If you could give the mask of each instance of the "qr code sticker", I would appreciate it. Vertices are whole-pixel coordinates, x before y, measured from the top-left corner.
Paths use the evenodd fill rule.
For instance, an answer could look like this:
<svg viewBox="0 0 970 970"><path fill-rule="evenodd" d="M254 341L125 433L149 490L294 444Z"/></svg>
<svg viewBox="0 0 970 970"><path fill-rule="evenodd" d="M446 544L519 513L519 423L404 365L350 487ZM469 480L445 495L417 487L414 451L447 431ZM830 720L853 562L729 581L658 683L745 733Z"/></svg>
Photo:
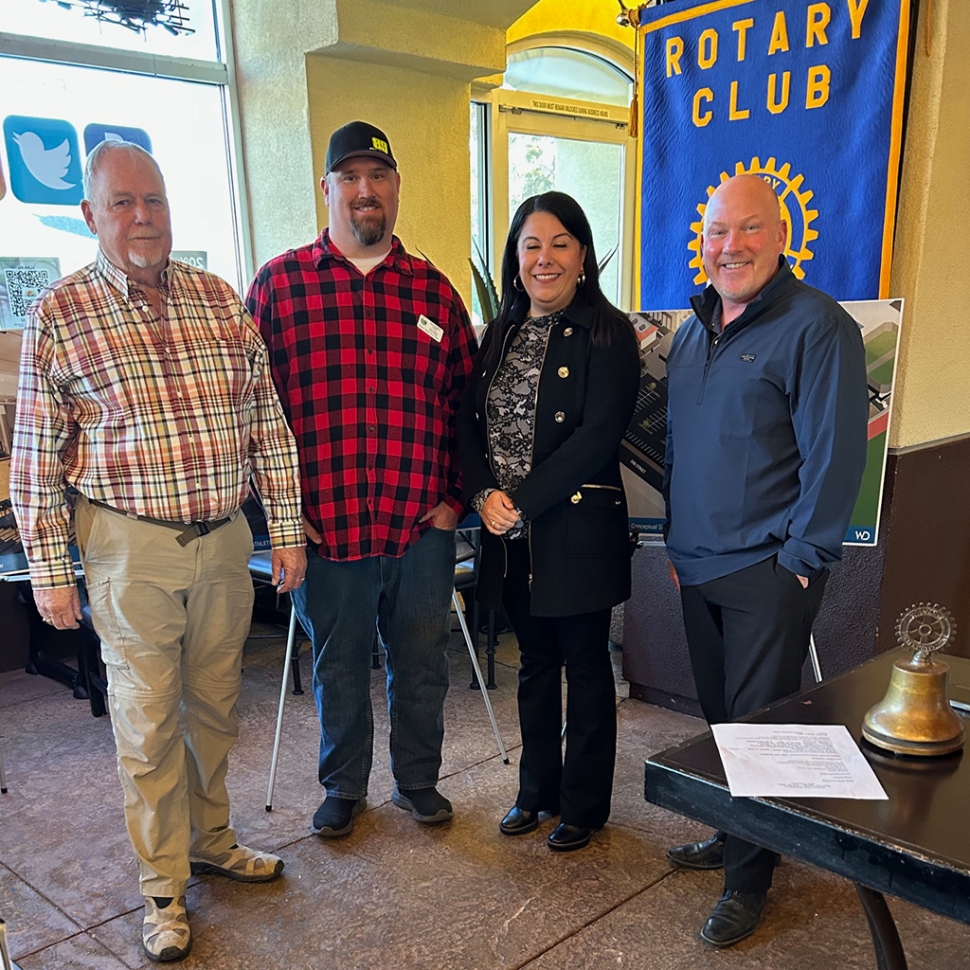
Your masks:
<svg viewBox="0 0 970 970"><path fill-rule="evenodd" d="M29 309L42 293L52 282L50 270L45 268L23 269L5 269L6 285L11 315L21 321L25 320Z"/></svg>

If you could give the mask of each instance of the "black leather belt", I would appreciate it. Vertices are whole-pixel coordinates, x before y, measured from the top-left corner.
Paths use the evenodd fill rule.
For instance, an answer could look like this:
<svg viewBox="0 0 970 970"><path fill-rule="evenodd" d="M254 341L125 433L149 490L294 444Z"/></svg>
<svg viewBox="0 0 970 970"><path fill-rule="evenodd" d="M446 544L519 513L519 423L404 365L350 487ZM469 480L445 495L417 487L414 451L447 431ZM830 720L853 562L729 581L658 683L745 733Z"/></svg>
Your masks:
<svg viewBox="0 0 970 970"><path fill-rule="evenodd" d="M110 511L120 515L179 531L176 540L183 547L195 539L208 534L218 529L232 521L232 516L216 520L200 521L190 523L162 520L123 511L100 501L88 499L91 504Z"/></svg>

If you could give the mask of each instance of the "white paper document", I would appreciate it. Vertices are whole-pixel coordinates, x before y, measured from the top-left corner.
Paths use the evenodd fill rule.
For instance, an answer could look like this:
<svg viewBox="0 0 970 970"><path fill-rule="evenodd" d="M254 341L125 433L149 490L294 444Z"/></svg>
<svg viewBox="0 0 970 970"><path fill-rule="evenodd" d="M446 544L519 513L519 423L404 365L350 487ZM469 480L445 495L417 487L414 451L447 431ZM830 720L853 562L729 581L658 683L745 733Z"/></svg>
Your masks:
<svg viewBox="0 0 970 970"><path fill-rule="evenodd" d="M884 800L888 798L871 767L844 725L821 725L726 723L712 726L731 794L736 797L819 797Z"/></svg>

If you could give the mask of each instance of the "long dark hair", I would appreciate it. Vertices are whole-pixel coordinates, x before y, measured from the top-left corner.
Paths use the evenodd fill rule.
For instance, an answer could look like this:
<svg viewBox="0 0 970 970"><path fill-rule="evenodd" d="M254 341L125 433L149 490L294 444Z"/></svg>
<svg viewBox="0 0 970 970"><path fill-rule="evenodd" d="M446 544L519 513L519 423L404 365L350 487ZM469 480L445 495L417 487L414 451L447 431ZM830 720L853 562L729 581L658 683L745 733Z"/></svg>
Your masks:
<svg viewBox="0 0 970 970"><path fill-rule="evenodd" d="M585 284L577 289L571 305L588 307L591 311L591 341L594 346L609 346L623 329L633 330L629 319L612 305L601 291L599 280L599 270L589 221L580 205L569 195L555 190L527 198L519 207L512 220L504 250L501 269L502 296L497 317L488 328L493 330L486 359L489 363L499 355L508 328L525 320L531 304L528 294L514 285L519 272L518 241L528 216L538 212L549 213L559 220L563 226L585 249L584 267Z"/></svg>

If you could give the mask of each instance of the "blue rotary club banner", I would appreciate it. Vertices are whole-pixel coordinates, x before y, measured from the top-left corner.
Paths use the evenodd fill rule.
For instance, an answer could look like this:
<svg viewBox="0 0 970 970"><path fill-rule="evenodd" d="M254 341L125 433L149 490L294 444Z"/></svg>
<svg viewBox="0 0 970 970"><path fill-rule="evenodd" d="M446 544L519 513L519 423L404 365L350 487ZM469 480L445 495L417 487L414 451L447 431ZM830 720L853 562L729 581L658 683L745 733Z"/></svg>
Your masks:
<svg viewBox="0 0 970 970"><path fill-rule="evenodd" d="M743 171L760 175L776 188L790 231L788 258L796 275L841 301L886 298L888 291L901 133L909 0L713 0L681 0L639 10L642 41L642 145L640 219L640 308L680 308L708 282L701 261L700 237L706 201L720 182Z"/></svg>

